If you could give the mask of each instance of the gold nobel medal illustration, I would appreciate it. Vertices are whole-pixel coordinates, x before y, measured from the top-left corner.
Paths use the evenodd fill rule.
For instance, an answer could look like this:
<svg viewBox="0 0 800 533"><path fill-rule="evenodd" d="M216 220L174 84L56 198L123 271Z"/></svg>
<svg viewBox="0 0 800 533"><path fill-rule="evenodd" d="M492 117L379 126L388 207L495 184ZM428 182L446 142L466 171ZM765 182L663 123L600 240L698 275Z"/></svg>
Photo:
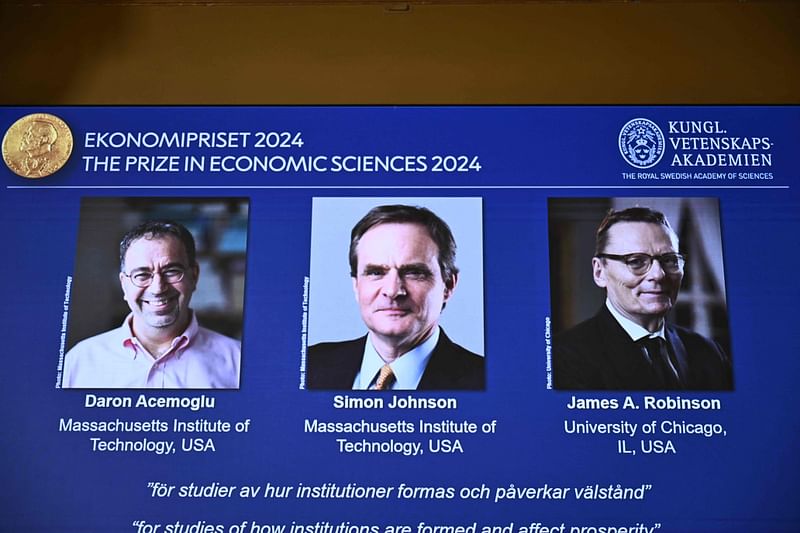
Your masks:
<svg viewBox="0 0 800 533"><path fill-rule="evenodd" d="M4 161L10 170L19 175L26 178L40 178L48 176L54 173L64 166L72 153L73 145L73 139L71 131L64 121L54 115L43 113L38 113L25 116L16 121L7 131L2 141L2 153Z"/></svg>

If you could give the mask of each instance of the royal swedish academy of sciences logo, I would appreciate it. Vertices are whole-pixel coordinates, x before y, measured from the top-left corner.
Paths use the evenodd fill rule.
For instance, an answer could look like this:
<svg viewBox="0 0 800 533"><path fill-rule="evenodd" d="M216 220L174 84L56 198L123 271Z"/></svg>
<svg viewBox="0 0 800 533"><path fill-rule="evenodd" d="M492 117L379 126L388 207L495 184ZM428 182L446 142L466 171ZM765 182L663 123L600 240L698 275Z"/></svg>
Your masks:
<svg viewBox="0 0 800 533"><path fill-rule="evenodd" d="M645 169L655 166L661 159L664 153L665 139L662 131L654 122L643 118L637 118L629 121L621 129L618 142L620 152L627 162L636 168Z"/></svg>

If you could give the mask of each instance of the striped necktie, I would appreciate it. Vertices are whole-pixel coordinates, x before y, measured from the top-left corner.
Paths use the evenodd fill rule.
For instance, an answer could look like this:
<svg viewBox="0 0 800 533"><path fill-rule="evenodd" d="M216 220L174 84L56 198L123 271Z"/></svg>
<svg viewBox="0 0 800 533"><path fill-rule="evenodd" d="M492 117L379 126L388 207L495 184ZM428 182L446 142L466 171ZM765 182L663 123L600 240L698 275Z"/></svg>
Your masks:
<svg viewBox="0 0 800 533"><path fill-rule="evenodd" d="M375 385L375 390L386 390L390 389L392 385L395 381L395 376L391 368L387 363L380 370Z"/></svg>

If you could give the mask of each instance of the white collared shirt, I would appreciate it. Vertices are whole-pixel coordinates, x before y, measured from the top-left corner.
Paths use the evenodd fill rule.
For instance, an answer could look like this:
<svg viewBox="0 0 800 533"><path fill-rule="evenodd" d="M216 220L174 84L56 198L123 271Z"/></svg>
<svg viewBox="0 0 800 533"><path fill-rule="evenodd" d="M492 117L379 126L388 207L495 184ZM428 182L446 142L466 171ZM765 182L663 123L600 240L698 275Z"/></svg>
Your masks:
<svg viewBox="0 0 800 533"><path fill-rule="evenodd" d="M623 315L616 309L611 301L607 297L606 302L606 306L612 315L634 342L647 338L660 338L666 341L664 320L661 321L660 327L656 332L651 332Z"/></svg>
<svg viewBox="0 0 800 533"><path fill-rule="evenodd" d="M395 376L396 380L390 388L398 390L416 390L434 349L438 342L441 329L437 326L429 338L408 352L395 359L390 365ZM360 370L353 383L353 390L365 390L374 389L374 383L378 373L385 363L374 347L372 340L372 332L367 337Z"/></svg>

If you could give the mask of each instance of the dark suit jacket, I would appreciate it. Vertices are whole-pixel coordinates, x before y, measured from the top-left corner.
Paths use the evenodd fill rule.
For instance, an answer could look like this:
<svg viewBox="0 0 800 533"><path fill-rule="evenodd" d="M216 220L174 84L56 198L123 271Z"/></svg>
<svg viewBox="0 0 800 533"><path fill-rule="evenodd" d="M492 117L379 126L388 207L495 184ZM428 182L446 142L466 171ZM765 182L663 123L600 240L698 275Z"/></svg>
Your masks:
<svg viewBox="0 0 800 533"><path fill-rule="evenodd" d="M664 390L663 386L639 347L630 337L604 305L594 317L556 336L553 341L553 380L555 389L592 390ZM729 390L733 388L730 362L718 344L694 332L668 323L664 329L669 348L677 361L687 390Z"/></svg>
<svg viewBox="0 0 800 533"><path fill-rule="evenodd" d="M485 386L484 358L471 352L451 341L441 329L439 339L416 390L483 390ZM306 371L306 387L311 389L350 390L360 369L367 336L355 340L317 344L308 348Z"/></svg>

